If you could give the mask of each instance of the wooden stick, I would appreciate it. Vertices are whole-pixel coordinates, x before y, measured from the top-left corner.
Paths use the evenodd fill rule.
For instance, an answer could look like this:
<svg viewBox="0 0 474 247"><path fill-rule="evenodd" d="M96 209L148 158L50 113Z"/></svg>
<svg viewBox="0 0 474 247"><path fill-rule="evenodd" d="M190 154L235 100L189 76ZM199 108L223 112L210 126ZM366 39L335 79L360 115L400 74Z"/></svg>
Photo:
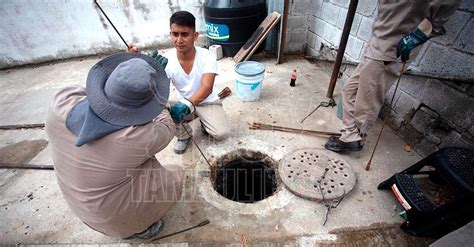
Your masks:
<svg viewBox="0 0 474 247"><path fill-rule="evenodd" d="M231 94L232 92L229 87L225 87L218 95L219 99L223 99Z"/></svg>

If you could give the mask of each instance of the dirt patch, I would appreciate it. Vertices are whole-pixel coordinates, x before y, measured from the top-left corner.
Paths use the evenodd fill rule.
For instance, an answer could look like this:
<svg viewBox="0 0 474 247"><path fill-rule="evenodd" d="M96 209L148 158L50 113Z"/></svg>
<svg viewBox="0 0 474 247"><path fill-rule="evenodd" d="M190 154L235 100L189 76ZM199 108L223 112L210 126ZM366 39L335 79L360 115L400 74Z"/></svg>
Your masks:
<svg viewBox="0 0 474 247"><path fill-rule="evenodd" d="M365 228L343 228L332 231L329 233L337 235L337 240L326 243L322 243L321 246L427 246L435 241L436 239L417 237L410 235L401 230L399 224L375 224Z"/></svg>
<svg viewBox="0 0 474 247"><path fill-rule="evenodd" d="M0 163L10 163L14 164L27 163L32 159L47 146L48 143L49 142L43 139L39 139L41 140L23 141L9 145L0 149Z"/></svg>

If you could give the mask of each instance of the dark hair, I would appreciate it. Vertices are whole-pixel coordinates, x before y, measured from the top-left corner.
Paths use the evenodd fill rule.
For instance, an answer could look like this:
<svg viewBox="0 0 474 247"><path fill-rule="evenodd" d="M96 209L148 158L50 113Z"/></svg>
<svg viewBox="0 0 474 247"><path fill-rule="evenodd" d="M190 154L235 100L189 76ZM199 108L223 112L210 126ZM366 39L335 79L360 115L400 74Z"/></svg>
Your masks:
<svg viewBox="0 0 474 247"><path fill-rule="evenodd" d="M186 11L176 11L170 18L170 26L173 24L175 24L190 27L194 30L195 30L195 18L190 12Z"/></svg>

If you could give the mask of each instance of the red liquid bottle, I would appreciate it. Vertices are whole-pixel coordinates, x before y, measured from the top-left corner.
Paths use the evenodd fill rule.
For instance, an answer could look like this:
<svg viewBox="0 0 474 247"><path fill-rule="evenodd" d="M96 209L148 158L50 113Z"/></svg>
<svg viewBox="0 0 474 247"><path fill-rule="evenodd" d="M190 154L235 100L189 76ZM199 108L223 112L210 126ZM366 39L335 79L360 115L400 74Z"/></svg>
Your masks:
<svg viewBox="0 0 474 247"><path fill-rule="evenodd" d="M290 85L292 87L293 87L297 84L295 83L296 81L296 74L297 70L295 69L294 69L291 76Z"/></svg>

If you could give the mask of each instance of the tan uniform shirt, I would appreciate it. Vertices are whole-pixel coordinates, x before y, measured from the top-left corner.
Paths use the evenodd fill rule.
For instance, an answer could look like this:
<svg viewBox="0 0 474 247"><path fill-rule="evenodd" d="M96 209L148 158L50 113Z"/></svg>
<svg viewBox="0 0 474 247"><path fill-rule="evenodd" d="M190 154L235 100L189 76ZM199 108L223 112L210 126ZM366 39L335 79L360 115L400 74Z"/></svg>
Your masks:
<svg viewBox="0 0 474 247"><path fill-rule="evenodd" d="M139 126L131 126L108 135L79 147L74 146L76 136L67 129L65 122L68 114L74 105L86 97L84 87L75 86L63 89L54 97L50 105L47 118L46 129L51 146L53 160L58 183L71 210L85 223L96 230L110 236L119 237L126 237L144 230L164 215L175 203L181 196L183 180L183 170L176 166L162 166L154 155L166 147L175 134L175 125L166 109L150 123Z"/></svg>
<svg viewBox="0 0 474 247"><path fill-rule="evenodd" d="M400 39L405 36L408 32L416 27L423 19L428 18L433 25L433 29L435 33L440 33L442 29L442 25L447 21L449 16L455 12L460 3L460 0L379 0L378 9L378 15L373 25L373 33L368 45L365 56L373 59L387 61L397 61L396 54L396 48Z"/></svg>

